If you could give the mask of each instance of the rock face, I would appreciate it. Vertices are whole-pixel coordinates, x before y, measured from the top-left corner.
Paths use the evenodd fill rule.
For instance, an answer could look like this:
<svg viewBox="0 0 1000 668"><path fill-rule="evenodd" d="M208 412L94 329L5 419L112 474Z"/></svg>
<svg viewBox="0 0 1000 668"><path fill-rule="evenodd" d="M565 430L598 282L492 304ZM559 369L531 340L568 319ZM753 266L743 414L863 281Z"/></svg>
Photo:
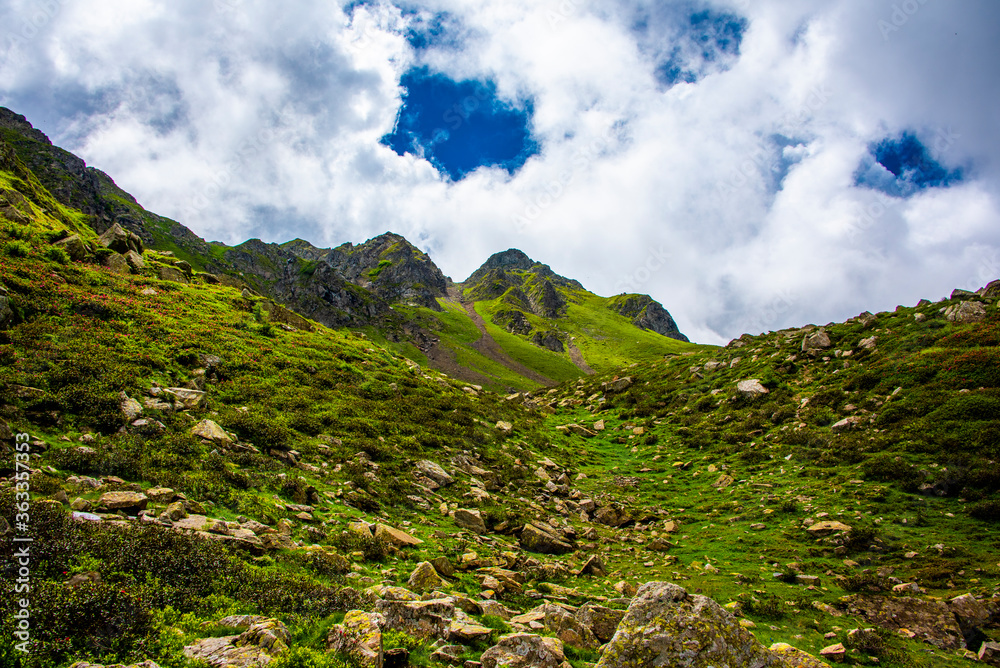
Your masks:
<svg viewBox="0 0 1000 668"><path fill-rule="evenodd" d="M667 582L649 582L640 588L617 630L598 662L597 668L619 668L625 666L687 666L693 668L761 668L778 664L778 659L766 649L726 611L708 597L688 594L683 588Z"/></svg>
<svg viewBox="0 0 1000 668"><path fill-rule="evenodd" d="M570 668L564 657L562 642L553 638L545 638L532 634L518 633L502 637L498 643L482 654L481 661L483 668Z"/></svg>
<svg viewBox="0 0 1000 668"><path fill-rule="evenodd" d="M428 256L399 235L386 233L357 246L349 243L329 251L321 261L329 265L354 284L370 290L388 303L400 302L418 305L440 311L436 298L447 296L447 281L443 274Z"/></svg>
<svg viewBox="0 0 1000 668"><path fill-rule="evenodd" d="M680 332L673 318L663 306L648 295L620 295L609 300L609 305L612 310L632 320L633 324L642 329L653 331L667 337L682 341L689 342L688 338Z"/></svg>

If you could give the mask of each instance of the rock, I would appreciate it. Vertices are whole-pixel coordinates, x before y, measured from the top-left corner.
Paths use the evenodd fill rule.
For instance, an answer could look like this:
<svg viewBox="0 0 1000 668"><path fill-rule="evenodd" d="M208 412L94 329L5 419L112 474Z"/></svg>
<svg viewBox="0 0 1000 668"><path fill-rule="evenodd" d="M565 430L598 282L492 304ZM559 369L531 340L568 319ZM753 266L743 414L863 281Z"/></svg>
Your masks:
<svg viewBox="0 0 1000 668"><path fill-rule="evenodd" d="M947 602L949 607L959 622L963 630L970 630L987 624L990 620L990 612L984 604L976 599L974 595L968 593L953 598Z"/></svg>
<svg viewBox="0 0 1000 668"><path fill-rule="evenodd" d="M124 491L118 491L114 492L108 492L102 495L98 502L98 507L113 511L122 510L128 513L133 514L145 509L148 503L148 497L140 493Z"/></svg>
<svg viewBox="0 0 1000 668"><path fill-rule="evenodd" d="M836 662L842 662L846 654L846 647L841 643L837 643L820 649L820 657Z"/></svg>
<svg viewBox="0 0 1000 668"><path fill-rule="evenodd" d="M55 246L64 250L72 261L80 262L86 260L89 254L88 248L79 235L75 234L54 243Z"/></svg>
<svg viewBox="0 0 1000 668"><path fill-rule="evenodd" d="M986 309L982 303L974 301L966 301L957 306L950 306L945 311L945 316L948 321L962 323L969 323L980 322L986 318Z"/></svg>
<svg viewBox="0 0 1000 668"><path fill-rule="evenodd" d="M625 377L602 383L601 388L606 392L620 392L632 386L634 380L630 377Z"/></svg>
<svg viewBox="0 0 1000 668"><path fill-rule="evenodd" d="M158 278L162 281L167 281L185 284L187 284L188 280L184 273L174 267L166 266L161 266L158 271Z"/></svg>
<svg viewBox="0 0 1000 668"><path fill-rule="evenodd" d="M852 527L838 521L822 521L811 525L807 530L810 534L821 536L824 536L836 532L850 531Z"/></svg>
<svg viewBox="0 0 1000 668"><path fill-rule="evenodd" d="M876 349L877 345L877 337L873 336L868 338L862 339L859 343L859 347L862 349L872 351Z"/></svg>
<svg viewBox="0 0 1000 668"><path fill-rule="evenodd" d="M735 479L731 476L727 474L721 474L719 478L712 484L712 488L713 487L720 490L725 489L734 483Z"/></svg>
<svg viewBox="0 0 1000 668"><path fill-rule="evenodd" d="M465 647L461 645L446 645L434 651L430 656L431 660L440 663L451 665L463 665L463 661L460 656L465 652Z"/></svg>
<svg viewBox="0 0 1000 668"><path fill-rule="evenodd" d="M155 488L151 488L145 491L146 496L154 503L168 503L172 502L175 496L175 492L172 488L157 487Z"/></svg>
<svg viewBox="0 0 1000 668"><path fill-rule="evenodd" d="M574 551L573 546L555 535L554 530L537 522L533 522L525 525L521 532L520 539L520 544L523 549L533 552L545 554L562 554Z"/></svg>
<svg viewBox="0 0 1000 668"><path fill-rule="evenodd" d="M1000 642L995 642L988 641L983 642L977 654L977 658L979 661L987 663L991 665L1000 665Z"/></svg>
<svg viewBox="0 0 1000 668"><path fill-rule="evenodd" d="M591 630L601 643L605 643L611 640L618 626L624 617L625 611L612 609L592 603L586 603L577 610L576 617L582 624Z"/></svg>
<svg viewBox="0 0 1000 668"><path fill-rule="evenodd" d="M982 297L992 299L1000 298L1000 280L994 280L978 291L977 294Z"/></svg>
<svg viewBox="0 0 1000 668"><path fill-rule="evenodd" d="M607 504L598 509L594 515L594 521L603 525L611 527L619 527L629 522L631 518L628 512L623 507L618 504Z"/></svg>
<svg viewBox="0 0 1000 668"><path fill-rule="evenodd" d="M848 614L862 617L871 625L897 631L903 628L907 629L923 640L942 649L956 649L963 645L963 635L958 621L947 603L910 597L890 597L858 594L841 598Z"/></svg>
<svg viewBox="0 0 1000 668"><path fill-rule="evenodd" d="M430 562L420 562L410 576L407 583L408 587L413 590L419 592L426 592L435 590L443 586L445 582L436 571Z"/></svg>
<svg viewBox="0 0 1000 668"><path fill-rule="evenodd" d="M512 432L513 426L510 422L502 421L498 421L496 424L496 428L501 431L506 432Z"/></svg>
<svg viewBox="0 0 1000 668"><path fill-rule="evenodd" d="M667 582L648 582L640 588L613 637L607 645L596 668L619 668L623 666L687 666L693 668L723 667L761 668L776 664L776 657L758 643L752 634L741 626L733 616L708 597L688 594L683 588Z"/></svg>
<svg viewBox="0 0 1000 668"><path fill-rule="evenodd" d="M607 573L607 570L604 564L598 555L591 555L577 573L577 576L588 575L592 575L598 577L606 577Z"/></svg>
<svg viewBox="0 0 1000 668"><path fill-rule="evenodd" d="M754 399L769 394L769 390L761 384L759 380L755 379L749 379L747 380L739 381L737 384L737 390L743 398Z"/></svg>
<svg viewBox="0 0 1000 668"><path fill-rule="evenodd" d="M423 541L392 527L382 524L377 524L374 533L375 538L384 540L397 547L411 547L423 544Z"/></svg>
<svg viewBox="0 0 1000 668"><path fill-rule="evenodd" d="M142 415L143 411L143 406L136 400L128 397L123 391L120 395L120 408L123 415L128 422L132 422Z"/></svg>
<svg viewBox="0 0 1000 668"><path fill-rule="evenodd" d="M807 352L814 352L823 349L831 348L832 344L830 337L824 330L820 330L806 334L803 340L802 351Z"/></svg>
<svg viewBox="0 0 1000 668"><path fill-rule="evenodd" d="M811 655L805 652L785 643L775 643L769 647L769 651L781 660L780 668L826 668L827 664L817 659Z"/></svg>
<svg viewBox="0 0 1000 668"><path fill-rule="evenodd" d="M70 665L70 668L160 668L160 665L151 660L145 660L141 662L126 665L124 664L115 664L111 666L107 666L103 664L96 664L83 661L78 661Z"/></svg>
<svg viewBox="0 0 1000 668"><path fill-rule="evenodd" d="M544 626L558 637L563 644L582 649L597 649L601 644L591 629L568 612L560 609L547 612L544 618Z"/></svg>
<svg viewBox="0 0 1000 668"><path fill-rule="evenodd" d="M345 655L364 668L383 668L382 630L385 626L385 618L380 614L353 610L347 612L342 623L334 626L328 634L327 643L328 649L336 653Z"/></svg>
<svg viewBox="0 0 1000 668"><path fill-rule="evenodd" d="M222 445L228 445L232 443L232 439L229 436L218 424L211 420L203 420L195 425L191 430L191 435Z"/></svg>
<svg viewBox="0 0 1000 668"><path fill-rule="evenodd" d="M532 634L516 633L502 636L498 643L484 652L481 658L482 668L561 668L568 667L561 642L554 638L545 638Z"/></svg>
<svg viewBox="0 0 1000 668"><path fill-rule="evenodd" d="M171 396L185 409L193 410L204 407L206 399L206 392L187 388L163 388L163 393Z"/></svg>
<svg viewBox="0 0 1000 668"><path fill-rule="evenodd" d="M130 251L133 251L141 254L144 250L142 241L140 237L131 231L125 229L117 223L116 223L98 238L97 243L113 250L117 253L124 255Z"/></svg>
<svg viewBox="0 0 1000 668"><path fill-rule="evenodd" d="M557 427L557 429L568 433L572 433L587 438L592 438L596 436L596 433L587 429L581 425L575 423Z"/></svg>
<svg viewBox="0 0 1000 668"><path fill-rule="evenodd" d="M122 275L127 275L131 273L131 269L125 257L118 253L114 253L103 259L103 265L109 269L114 273Z"/></svg>
<svg viewBox="0 0 1000 668"><path fill-rule="evenodd" d="M831 428L834 432L847 431L853 429L862 422L861 418L853 416L842 419L831 426Z"/></svg>
<svg viewBox="0 0 1000 668"><path fill-rule="evenodd" d="M450 475L439 465L434 462L427 460L421 460L416 465L416 471L432 481L440 487L447 486L455 482L454 478Z"/></svg>
<svg viewBox="0 0 1000 668"><path fill-rule="evenodd" d="M418 639L425 640L435 638L448 639L451 621L455 617L456 611L454 604L445 598L423 601L396 601L384 600L376 602L375 611L384 616L386 628L402 631Z"/></svg>
<svg viewBox="0 0 1000 668"><path fill-rule="evenodd" d="M180 520L187 517L187 512L184 506L183 502L178 501L171 504L167 507L165 511L161 514L161 518L165 518L174 521Z"/></svg>
<svg viewBox="0 0 1000 668"><path fill-rule="evenodd" d="M258 615L231 615L217 621L216 624L219 626L241 630L241 631L249 629L254 624L266 621L266 617ZM205 623L210 625L210 622Z"/></svg>
<svg viewBox="0 0 1000 668"><path fill-rule="evenodd" d="M124 254L125 259L130 268L135 272L138 273L145 269L146 264L141 255L134 251L131 250Z"/></svg>
<svg viewBox="0 0 1000 668"><path fill-rule="evenodd" d="M443 556L432 559L430 563L438 573L445 577L451 577L455 574L455 570L452 564L448 558Z"/></svg>
<svg viewBox="0 0 1000 668"><path fill-rule="evenodd" d="M487 639L492 635L493 630L478 623L463 611L459 609L455 611L455 616L449 623L447 639L453 642L460 642L466 644L470 644Z"/></svg>
<svg viewBox="0 0 1000 668"><path fill-rule="evenodd" d="M476 510L459 509L455 511L454 518L456 525L462 528L481 535L487 533L487 529L481 515L480 511Z"/></svg>
<svg viewBox="0 0 1000 668"><path fill-rule="evenodd" d="M278 656L286 651L289 638L288 630L282 622L271 618L252 625L240 635L203 639L193 645L184 647L183 654L190 659L204 661L213 666L220 668L261 668L269 663L273 657Z"/></svg>
<svg viewBox="0 0 1000 668"><path fill-rule="evenodd" d="M594 422L593 429L595 432L604 431L606 427L604 419Z"/></svg>

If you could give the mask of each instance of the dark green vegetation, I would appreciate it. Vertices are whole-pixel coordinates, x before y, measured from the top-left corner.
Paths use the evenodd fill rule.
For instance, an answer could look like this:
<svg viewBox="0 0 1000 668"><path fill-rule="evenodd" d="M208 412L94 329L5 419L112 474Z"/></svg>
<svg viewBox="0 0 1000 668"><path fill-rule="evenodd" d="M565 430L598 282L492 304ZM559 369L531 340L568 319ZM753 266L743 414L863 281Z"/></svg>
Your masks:
<svg viewBox="0 0 1000 668"><path fill-rule="evenodd" d="M499 287L479 296L482 276L464 286L488 332L514 360L564 383L508 397L473 388L393 354L402 348L419 361L421 350L394 334L420 319L439 324L461 365L491 373L496 386L535 386L473 346L481 334L457 295L434 297L436 305L396 305L391 327L367 323L366 330L333 329L283 313L260 295L181 270L185 283L159 279L162 270L179 267L176 249L150 238L141 270L111 270L111 250L98 246L90 212L64 204L8 146L0 145L0 477L13 477L12 433L32 435L33 642L30 667L67 666L79 658L111 663L152 658L166 668L187 665L181 649L200 638L230 634L214 622L231 614L260 614L281 619L292 630L291 648L275 668L346 665L326 650L327 631L351 608L371 609L370 586L406 584L416 564L443 556L456 566L472 551L471 563L513 566L526 577L523 589L499 592L500 602L521 613L547 598L573 604L619 597L613 585L667 579L737 606L763 644L784 641L810 652L842 640L854 665L961 666L956 652L880 630L848 636L848 630L876 626L860 615L842 614L841 596L860 593L897 598L892 584L916 582L931 597L996 596L999 576L1000 314L992 291L826 326L829 346L803 352L803 341L815 328L744 337L725 348L697 347L634 327L649 303L597 297L535 267L490 269ZM167 488L186 497L186 513L287 529L287 542L256 549L104 513L104 522L71 520L63 499L94 507L106 492ZM545 519L575 529L575 550L559 557L522 552L516 535L526 521ZM363 249L339 249L346 256L367 253L365 276L391 292L402 254L424 263L396 238ZM0 665L16 665L8 617L15 605L12 551L0 552ZM530 343L533 331L553 331L575 343L598 375L584 376L568 355ZM359 519L401 528L424 543L404 549L347 528ZM480 509L488 530L484 537L459 528L441 506ZM446 578L444 590L479 597L482 577L472 566ZM429 665L430 645L394 630L385 645L409 648L414 665ZM457 480L434 491L417 471L420 460L438 462ZM204 389L203 404L176 410L158 388ZM289 242L306 269L288 281L325 271L304 242ZM942 309L981 303L981 321L948 321ZM190 432L207 418L230 433L212 444ZM602 557L608 576L573 575L593 553ZM75 232L89 248L76 262L58 244ZM13 525L13 488L0 484L0 516ZM852 528L817 536L808 526L834 519ZM736 389L744 379L758 379L768 393L751 398ZM123 412L123 393L143 405L142 424ZM566 655L577 668L594 663L595 652L574 649ZM533 330L516 334L497 323L519 321L519 311ZM477 621L500 633L510 623L483 615ZM358 299L385 300L348 281ZM90 573L101 578L69 587L70 577ZM148 508L154 518L168 508L154 499Z"/></svg>

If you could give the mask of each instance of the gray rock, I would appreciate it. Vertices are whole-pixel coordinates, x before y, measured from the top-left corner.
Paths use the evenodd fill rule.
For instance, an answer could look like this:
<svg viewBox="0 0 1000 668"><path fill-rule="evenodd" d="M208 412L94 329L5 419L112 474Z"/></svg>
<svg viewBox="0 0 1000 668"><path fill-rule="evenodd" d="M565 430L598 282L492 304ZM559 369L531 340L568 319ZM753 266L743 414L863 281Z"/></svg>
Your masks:
<svg viewBox="0 0 1000 668"><path fill-rule="evenodd" d="M86 260L89 254L88 248L79 235L75 234L54 243L55 246L64 250L72 261L80 262Z"/></svg>
<svg viewBox="0 0 1000 668"><path fill-rule="evenodd" d="M759 380L755 379L749 379L747 380L739 381L737 385L737 390L743 398L755 399L769 394L769 390L761 384Z"/></svg>
<svg viewBox="0 0 1000 668"><path fill-rule="evenodd" d="M557 639L522 633L504 635L497 644L484 652L481 658L482 668L562 668L570 666L565 659L562 642Z"/></svg>
<svg viewBox="0 0 1000 668"><path fill-rule="evenodd" d="M487 529L479 510L457 509L454 514L454 519L457 526L481 535L486 533Z"/></svg>

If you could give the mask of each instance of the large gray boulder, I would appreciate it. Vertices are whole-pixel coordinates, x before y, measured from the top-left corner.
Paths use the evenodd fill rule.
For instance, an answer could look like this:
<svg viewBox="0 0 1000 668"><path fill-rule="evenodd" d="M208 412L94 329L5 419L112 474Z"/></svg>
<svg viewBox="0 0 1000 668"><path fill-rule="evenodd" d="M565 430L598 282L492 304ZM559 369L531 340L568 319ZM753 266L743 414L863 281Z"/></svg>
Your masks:
<svg viewBox="0 0 1000 668"><path fill-rule="evenodd" d="M607 645L596 668L619 668L623 666L707 668L761 668L781 665L780 659L766 649L729 613L708 597L688 594L685 589L668 582L649 582L640 588L612 639Z"/></svg>
<svg viewBox="0 0 1000 668"><path fill-rule="evenodd" d="M502 637L498 644L485 651L481 658L482 668L569 668L564 655L562 642L554 638L541 637L533 634L517 633Z"/></svg>

